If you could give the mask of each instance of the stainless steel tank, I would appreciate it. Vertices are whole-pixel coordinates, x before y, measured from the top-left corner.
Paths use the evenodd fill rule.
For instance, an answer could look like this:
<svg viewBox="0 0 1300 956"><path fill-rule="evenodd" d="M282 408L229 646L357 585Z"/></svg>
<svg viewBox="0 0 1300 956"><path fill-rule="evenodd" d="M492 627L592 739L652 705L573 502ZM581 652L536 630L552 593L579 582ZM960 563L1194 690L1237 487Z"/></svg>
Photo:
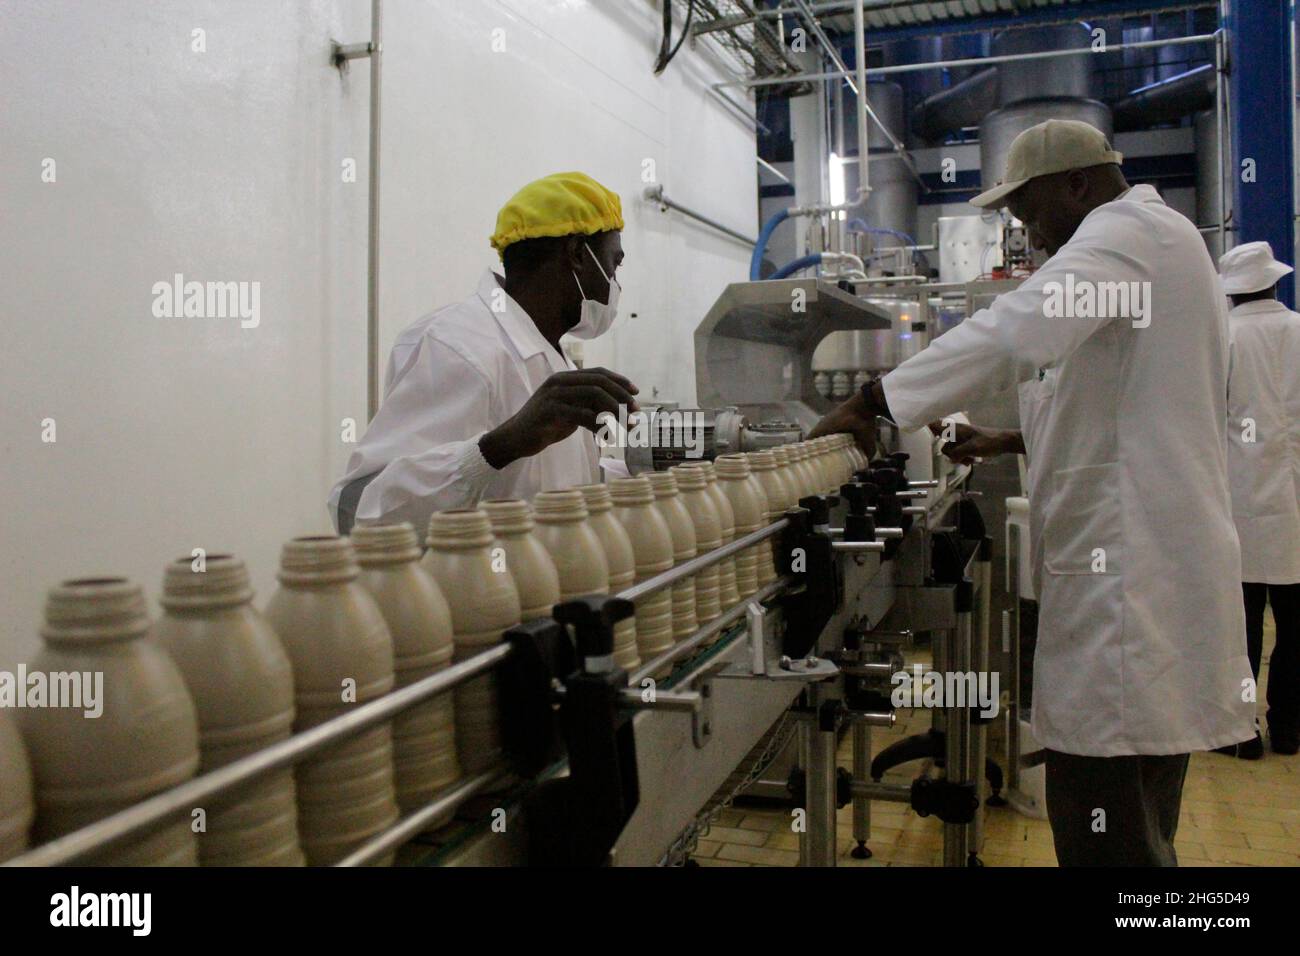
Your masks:
<svg viewBox="0 0 1300 956"><path fill-rule="evenodd" d="M1209 109L1196 113L1194 123L1194 131L1196 174L1196 222L1198 226L1217 226L1220 219L1219 134L1215 109ZM1209 251L1216 260L1222 253L1218 230L1203 233Z"/></svg>
<svg viewBox="0 0 1300 956"><path fill-rule="evenodd" d="M1092 96L1093 59L1085 55L1015 61L999 65L999 104L1006 106L1026 100L1048 97L1064 97L1087 99ZM997 34L991 43L991 53L996 56L1090 47L1092 38L1088 30L1080 24L1066 24L1050 27L1010 30Z"/></svg>
<svg viewBox="0 0 1300 956"><path fill-rule="evenodd" d="M1102 131L1109 138L1113 135L1110 107L1096 100L1056 97L1027 100L996 110L986 116L980 125L981 169L981 188L986 190L1000 181L1005 169L1005 158L1012 142L1019 133L1048 119L1065 119L1083 121Z"/></svg>

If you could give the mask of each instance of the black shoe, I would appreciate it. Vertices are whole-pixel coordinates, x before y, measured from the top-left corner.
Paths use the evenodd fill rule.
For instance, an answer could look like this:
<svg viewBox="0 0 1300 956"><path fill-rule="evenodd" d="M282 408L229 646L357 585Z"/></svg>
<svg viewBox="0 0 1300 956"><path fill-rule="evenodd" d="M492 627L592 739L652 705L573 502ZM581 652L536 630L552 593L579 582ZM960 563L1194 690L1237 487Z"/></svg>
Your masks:
<svg viewBox="0 0 1300 956"><path fill-rule="evenodd" d="M1264 754L1263 742L1261 736L1257 733L1253 739L1242 743L1238 745L1236 756L1241 759L1250 760L1258 760L1262 758Z"/></svg>
<svg viewBox="0 0 1300 956"><path fill-rule="evenodd" d="M1223 755L1233 757L1237 756L1238 744L1232 744L1217 748L1215 748L1212 752Z"/></svg>
<svg viewBox="0 0 1300 956"><path fill-rule="evenodd" d="M1300 752L1300 739L1295 737L1279 736L1270 732L1270 741L1272 750L1276 753L1283 755L1295 755Z"/></svg>

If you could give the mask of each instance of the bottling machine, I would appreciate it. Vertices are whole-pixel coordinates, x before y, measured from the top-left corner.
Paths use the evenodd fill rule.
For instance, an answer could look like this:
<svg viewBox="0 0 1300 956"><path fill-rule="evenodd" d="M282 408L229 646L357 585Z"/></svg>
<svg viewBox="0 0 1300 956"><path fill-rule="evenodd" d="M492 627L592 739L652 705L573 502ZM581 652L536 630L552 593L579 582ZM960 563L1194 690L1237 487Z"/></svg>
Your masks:
<svg viewBox="0 0 1300 956"><path fill-rule="evenodd" d="M911 787L881 782L889 752L871 762L871 729L894 723L890 691L911 631L935 633L935 671L988 670L990 547L982 523L964 491L969 469L947 465L927 437L912 453L891 451L865 464L834 493L805 497L776 522L611 596L594 596L557 605L551 618L525 622L503 634L499 645L269 748L215 770L43 846L10 863L38 865L72 863L212 802L238 799L239 788L278 768L292 765L491 670L498 675L507 760L464 780L353 852L340 865L365 865L397 853L397 862L418 865L515 864L663 865L682 862L720 808L742 793L775 785L801 810L800 859L806 866L836 864L836 808L853 804L854 857L869 856L871 801L899 801L945 821L944 864L958 866L977 861L984 787L984 728L969 701L935 711L933 731L905 745L895 759L928 758ZM856 294L851 284L799 279L735 284L727 288L696 332L698 390L707 431L703 454L708 457L797 440L832 403L814 385L813 352L831 332L894 330L896 315ZM630 675L614 667L611 657L613 627L633 611L633 602L768 539L776 541L777 578ZM634 470L669 467L682 451L665 443L628 456ZM851 767L836 766L840 734L852 735ZM769 779L784 752L789 770ZM426 832L455 810L453 825Z"/></svg>

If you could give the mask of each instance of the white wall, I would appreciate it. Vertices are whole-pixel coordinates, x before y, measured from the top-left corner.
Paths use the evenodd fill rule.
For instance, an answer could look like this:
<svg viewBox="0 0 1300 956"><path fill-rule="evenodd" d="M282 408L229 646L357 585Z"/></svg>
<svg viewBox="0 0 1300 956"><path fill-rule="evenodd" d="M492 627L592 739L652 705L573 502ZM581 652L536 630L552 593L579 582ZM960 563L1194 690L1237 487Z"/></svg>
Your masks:
<svg viewBox="0 0 1300 956"><path fill-rule="evenodd" d="M249 562L261 603L271 591L281 541L329 527L323 501L350 450L340 439L341 418L364 420L366 182L368 66L357 60L343 78L327 62L330 39L357 42L369 36L367 0L201 0L162 4L143 0L0 0L6 51L0 69L6 106L0 162L5 178L0 264L6 343L0 354L6 413L1 419L0 600L0 668L31 658L45 588L73 575L120 573L143 583L154 601L163 564L195 547L235 551ZM498 206L523 182L561 169L581 168L621 193L626 216L623 314L609 337L587 345L586 359L623 369L650 395L694 401L691 332L724 284L747 275L746 247L641 202L643 160L651 158L670 196L748 233L757 231L753 134L704 91L714 74L704 50L685 48L661 78L650 73L660 29L656 5L640 0L388 0L385 9L381 328L383 352L402 327L433 308L468 295L495 255L487 245ZM261 282L261 325L244 330L237 319L154 318L152 286L178 272L188 279ZM342 183L341 163L356 158L358 182ZM57 442L41 442L41 421L56 420ZM41 182L44 158L56 159L57 182ZM195 28L206 30L206 53L190 50Z"/></svg>

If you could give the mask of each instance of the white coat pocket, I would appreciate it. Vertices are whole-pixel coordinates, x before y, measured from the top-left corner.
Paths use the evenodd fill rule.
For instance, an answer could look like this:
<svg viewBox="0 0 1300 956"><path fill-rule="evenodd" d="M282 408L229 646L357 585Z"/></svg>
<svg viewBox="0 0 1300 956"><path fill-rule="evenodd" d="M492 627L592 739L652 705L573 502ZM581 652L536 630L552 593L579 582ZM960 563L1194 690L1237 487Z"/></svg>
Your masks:
<svg viewBox="0 0 1300 956"><path fill-rule="evenodd" d="M1047 503L1044 509L1043 552L1045 570L1051 574L1118 574L1123 568L1123 554L1120 494L1120 472L1117 462L1059 470L1051 475Z"/></svg>

